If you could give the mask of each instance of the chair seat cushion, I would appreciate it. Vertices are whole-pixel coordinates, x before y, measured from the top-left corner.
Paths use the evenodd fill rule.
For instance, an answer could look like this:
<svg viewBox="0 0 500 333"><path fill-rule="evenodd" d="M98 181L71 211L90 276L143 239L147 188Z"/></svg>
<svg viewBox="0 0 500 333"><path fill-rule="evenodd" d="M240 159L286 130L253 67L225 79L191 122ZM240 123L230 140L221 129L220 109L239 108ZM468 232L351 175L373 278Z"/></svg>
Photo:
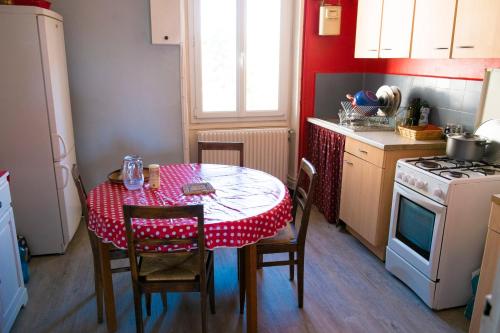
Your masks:
<svg viewBox="0 0 500 333"><path fill-rule="evenodd" d="M198 253L182 252L184 253L161 254L154 256L146 256L142 257L140 267L139 276L147 281L164 281L187 280L195 280L199 273ZM208 257L208 252L205 252L204 260L206 265Z"/></svg>
<svg viewBox="0 0 500 333"><path fill-rule="evenodd" d="M268 238L260 240L257 244L263 244L284 243L289 243L297 238L294 231L290 223L287 223L286 227L280 230L277 235L273 236L272 238Z"/></svg>

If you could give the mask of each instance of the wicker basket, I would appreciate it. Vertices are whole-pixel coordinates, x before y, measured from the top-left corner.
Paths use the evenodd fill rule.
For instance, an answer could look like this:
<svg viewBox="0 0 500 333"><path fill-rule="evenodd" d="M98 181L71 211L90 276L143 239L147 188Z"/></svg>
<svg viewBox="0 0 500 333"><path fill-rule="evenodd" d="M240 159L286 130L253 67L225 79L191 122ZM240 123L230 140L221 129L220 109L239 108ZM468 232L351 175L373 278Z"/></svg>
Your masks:
<svg viewBox="0 0 500 333"><path fill-rule="evenodd" d="M438 140L442 138L443 132L442 128L434 125L429 125L425 126L398 126L399 134L410 139L415 140Z"/></svg>

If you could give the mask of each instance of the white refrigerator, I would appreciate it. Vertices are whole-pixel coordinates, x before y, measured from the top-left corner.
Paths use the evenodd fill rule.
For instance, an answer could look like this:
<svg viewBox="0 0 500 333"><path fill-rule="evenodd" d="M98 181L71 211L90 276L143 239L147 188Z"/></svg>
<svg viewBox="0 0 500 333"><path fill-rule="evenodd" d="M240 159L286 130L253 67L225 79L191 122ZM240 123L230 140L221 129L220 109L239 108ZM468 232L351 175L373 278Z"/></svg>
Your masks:
<svg viewBox="0 0 500 333"><path fill-rule="evenodd" d="M16 217L17 232L25 236L34 255L64 253L78 227L81 217L81 209L76 188L71 177L71 167L76 161L65 49L62 17L55 12L35 7L0 5L0 169L10 170L13 209Z"/></svg>

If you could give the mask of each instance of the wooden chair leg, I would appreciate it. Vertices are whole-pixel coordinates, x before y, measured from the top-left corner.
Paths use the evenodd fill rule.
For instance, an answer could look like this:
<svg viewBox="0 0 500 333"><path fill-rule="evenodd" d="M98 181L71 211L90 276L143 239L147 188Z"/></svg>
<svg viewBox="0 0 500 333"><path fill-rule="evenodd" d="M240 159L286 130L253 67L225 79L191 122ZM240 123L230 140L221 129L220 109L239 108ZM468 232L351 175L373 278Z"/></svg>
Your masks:
<svg viewBox="0 0 500 333"><path fill-rule="evenodd" d="M298 255L297 273L298 285L298 307L301 308L303 307L303 297L304 277L304 253L299 252Z"/></svg>
<svg viewBox="0 0 500 333"><path fill-rule="evenodd" d="M245 300L246 284L245 286L246 281L245 276L245 254L244 250L239 250L240 252L240 257L239 261L240 265L239 272L240 270L239 290L240 306L240 314L244 313Z"/></svg>
<svg viewBox="0 0 500 333"><path fill-rule="evenodd" d="M97 241L98 240L94 239L95 235L89 233L90 240L92 253L93 257L94 271L95 293L96 297L97 317L98 323L103 323L103 300L104 302L103 286L100 261Z"/></svg>
<svg viewBox="0 0 500 333"><path fill-rule="evenodd" d="M162 292L161 295L162 302L164 311L167 311L168 305L167 298L167 294L166 292Z"/></svg>
<svg viewBox="0 0 500 333"><path fill-rule="evenodd" d="M150 315L151 317L151 295L150 293L146 293L145 295L146 301L146 310L148 318Z"/></svg>
<svg viewBox="0 0 500 333"><path fill-rule="evenodd" d="M294 265L295 267L294 258L294 252L289 252L289 265L290 277L290 281L293 281L294 279Z"/></svg>
<svg viewBox="0 0 500 333"><path fill-rule="evenodd" d="M237 251L237 277L239 282L241 274L240 270L241 262L240 264L241 257L240 259L241 255L241 251L242 253L241 249L238 248Z"/></svg>
<svg viewBox="0 0 500 333"><path fill-rule="evenodd" d="M141 294L137 286L133 286L134 298L135 315L136 321L136 329L137 333L143 333L144 331L143 323L142 318L142 309Z"/></svg>
<svg viewBox="0 0 500 333"><path fill-rule="evenodd" d="M115 303L112 278L111 265L109 254L110 244L104 243L98 241L99 254L100 266L100 271L103 288L104 299L106 319L106 323L108 332L115 332L117 328L116 310Z"/></svg>
<svg viewBox="0 0 500 333"><path fill-rule="evenodd" d="M206 283L203 283L200 287L201 307L202 327L202 333L206 333L207 331L207 313L206 309L207 301L207 292Z"/></svg>
<svg viewBox="0 0 500 333"><path fill-rule="evenodd" d="M212 269L212 273L209 280L209 291L210 309L211 313L214 314L216 313L215 304L215 293L214 278L213 267Z"/></svg>
<svg viewBox="0 0 500 333"><path fill-rule="evenodd" d="M258 254L257 257L257 269L262 269L263 265L264 258L264 254Z"/></svg>
<svg viewBox="0 0 500 333"><path fill-rule="evenodd" d="M96 270L95 273L95 291L96 297L97 315L98 323L103 323L103 291L102 278L100 272L99 264L96 264L94 268Z"/></svg>

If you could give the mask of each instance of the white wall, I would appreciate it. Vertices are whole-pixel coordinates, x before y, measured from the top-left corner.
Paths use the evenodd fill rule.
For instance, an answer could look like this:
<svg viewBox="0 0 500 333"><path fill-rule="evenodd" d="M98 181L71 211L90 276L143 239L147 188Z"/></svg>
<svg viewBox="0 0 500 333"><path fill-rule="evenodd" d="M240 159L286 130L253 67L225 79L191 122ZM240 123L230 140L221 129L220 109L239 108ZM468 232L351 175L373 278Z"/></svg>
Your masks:
<svg viewBox="0 0 500 333"><path fill-rule="evenodd" d="M137 153L144 157L145 165L153 162L164 163L182 163L182 133L180 95L180 67L178 46L150 45L149 0L53 0L53 10L63 15L71 94L71 98L78 162L87 187L91 188L105 179L107 173L120 167L123 155Z"/></svg>

